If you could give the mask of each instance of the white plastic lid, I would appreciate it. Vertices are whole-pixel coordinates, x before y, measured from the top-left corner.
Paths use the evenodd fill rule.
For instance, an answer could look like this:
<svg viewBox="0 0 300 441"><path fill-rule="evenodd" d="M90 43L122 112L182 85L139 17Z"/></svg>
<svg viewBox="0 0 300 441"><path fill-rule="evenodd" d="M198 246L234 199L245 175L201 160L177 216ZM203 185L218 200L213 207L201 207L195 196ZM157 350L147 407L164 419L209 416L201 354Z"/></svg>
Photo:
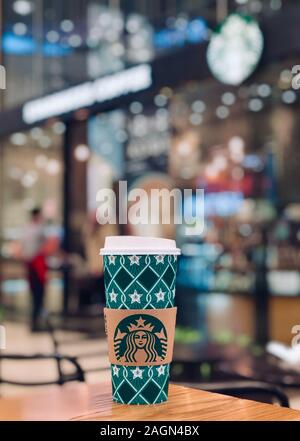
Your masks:
<svg viewBox="0 0 300 441"><path fill-rule="evenodd" d="M101 248L100 255L119 255L123 254L128 255L144 255L148 254L163 255L163 254L178 255L180 254L180 249L176 247L176 243L174 240L159 238L148 237L130 236L108 236L105 240L104 248Z"/></svg>

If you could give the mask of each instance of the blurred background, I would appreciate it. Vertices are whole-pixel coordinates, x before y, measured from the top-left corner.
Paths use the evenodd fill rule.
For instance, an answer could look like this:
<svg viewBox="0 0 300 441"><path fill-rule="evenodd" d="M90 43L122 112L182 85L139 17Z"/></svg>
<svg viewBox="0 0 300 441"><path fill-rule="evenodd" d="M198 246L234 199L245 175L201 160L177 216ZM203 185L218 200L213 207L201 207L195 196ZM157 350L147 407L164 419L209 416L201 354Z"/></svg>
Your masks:
<svg viewBox="0 0 300 441"><path fill-rule="evenodd" d="M210 383L217 381L258 380L285 387L294 407L300 407L300 356L291 354L292 328L300 323L300 199L299 100L300 44L298 36L300 5L296 0L151 0L14 0L0 2L1 64L6 68L6 89L0 92L0 320L6 329L7 342L2 354L27 355L57 353L76 358L88 382L109 379L102 311L104 300L102 266L98 253L106 235L129 234L174 238L182 249L177 280L178 317L172 379L179 382ZM120 179L127 180L129 188L199 188L205 188L205 232L201 237L185 235L185 227L171 224L142 227L131 225L99 225L96 220L96 192L102 188L116 189ZM3 395L31 389L23 384L57 382L57 360L6 360L1 358L0 391ZM196 193L182 206L186 216L192 217L197 199ZM66 380L74 379L67 369Z"/></svg>

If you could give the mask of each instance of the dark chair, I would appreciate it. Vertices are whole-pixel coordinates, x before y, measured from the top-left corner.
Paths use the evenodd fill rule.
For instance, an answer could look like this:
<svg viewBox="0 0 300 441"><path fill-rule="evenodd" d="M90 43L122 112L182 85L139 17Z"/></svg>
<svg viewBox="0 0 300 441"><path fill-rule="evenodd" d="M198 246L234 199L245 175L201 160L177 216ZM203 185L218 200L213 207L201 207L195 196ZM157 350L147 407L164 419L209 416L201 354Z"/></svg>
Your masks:
<svg viewBox="0 0 300 441"><path fill-rule="evenodd" d="M51 339L53 346L54 352L60 352L61 345L68 344L76 344L79 340L74 340L62 341L57 338L56 329L53 324L53 322L49 315L46 319L46 323L47 331ZM77 354L72 357L75 360L84 359L97 356L106 355L108 351L102 351L98 350L100 351L81 354ZM110 369L108 365L107 367L85 368L83 373L88 373L106 371ZM82 341L94 340L95 338L99 338L99 336L95 336L90 334L85 335L87 336L83 336ZM58 364L58 371L60 368L60 364Z"/></svg>
<svg viewBox="0 0 300 441"><path fill-rule="evenodd" d="M56 361L58 369L58 375L56 379L52 381L41 381L43 382L35 381L37 382L16 381L12 379L7 379L2 377L0 369L0 384L3 383L12 385L23 386L35 386L58 385L62 385L68 382L74 381L85 382L84 372L75 357L66 356L57 353L51 354L39 354L39 353L30 355L12 354L0 354L0 363L4 360L19 361L46 360L52 360ZM64 362L68 362L74 366L75 370L71 373L64 373L61 365Z"/></svg>
<svg viewBox="0 0 300 441"><path fill-rule="evenodd" d="M288 398L281 388L275 385L267 383L254 381L227 381L229 382L207 383L179 383L187 386L198 389L221 394L228 395L240 398L249 399L266 403L274 403L274 400L283 407L289 407L289 403Z"/></svg>

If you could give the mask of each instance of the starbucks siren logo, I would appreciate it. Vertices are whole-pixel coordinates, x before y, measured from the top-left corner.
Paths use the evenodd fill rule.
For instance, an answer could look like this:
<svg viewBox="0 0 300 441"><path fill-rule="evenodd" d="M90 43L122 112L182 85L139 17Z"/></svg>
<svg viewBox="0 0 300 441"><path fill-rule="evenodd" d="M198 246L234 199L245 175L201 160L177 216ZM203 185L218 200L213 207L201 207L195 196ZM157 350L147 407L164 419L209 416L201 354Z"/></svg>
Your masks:
<svg viewBox="0 0 300 441"><path fill-rule="evenodd" d="M153 362L161 362L166 358L167 344L167 333L165 327L161 321L154 316L143 314L136 314L127 317L120 321L115 331L114 338L114 349L117 360L124 362L134 362L138 363Z"/></svg>
<svg viewBox="0 0 300 441"><path fill-rule="evenodd" d="M207 59L209 67L214 76L222 83L233 85L238 85L241 83L253 73L261 57L263 49L263 36L258 24L252 17L236 14L231 14L222 22L214 32L211 38L207 51Z"/></svg>

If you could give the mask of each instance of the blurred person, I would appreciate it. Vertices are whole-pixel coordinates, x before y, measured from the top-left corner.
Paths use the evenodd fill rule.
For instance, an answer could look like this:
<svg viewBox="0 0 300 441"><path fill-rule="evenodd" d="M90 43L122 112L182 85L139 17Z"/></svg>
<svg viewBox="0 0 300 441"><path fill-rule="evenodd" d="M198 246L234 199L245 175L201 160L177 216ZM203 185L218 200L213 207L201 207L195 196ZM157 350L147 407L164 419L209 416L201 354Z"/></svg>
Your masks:
<svg viewBox="0 0 300 441"><path fill-rule="evenodd" d="M46 251L47 246L46 225L40 208L36 207L30 211L30 219L28 223L24 228L21 246L22 246L22 255L27 267L27 276L30 289L32 302L31 325L32 333L41 330L40 321L43 308L45 289L47 278Z"/></svg>

